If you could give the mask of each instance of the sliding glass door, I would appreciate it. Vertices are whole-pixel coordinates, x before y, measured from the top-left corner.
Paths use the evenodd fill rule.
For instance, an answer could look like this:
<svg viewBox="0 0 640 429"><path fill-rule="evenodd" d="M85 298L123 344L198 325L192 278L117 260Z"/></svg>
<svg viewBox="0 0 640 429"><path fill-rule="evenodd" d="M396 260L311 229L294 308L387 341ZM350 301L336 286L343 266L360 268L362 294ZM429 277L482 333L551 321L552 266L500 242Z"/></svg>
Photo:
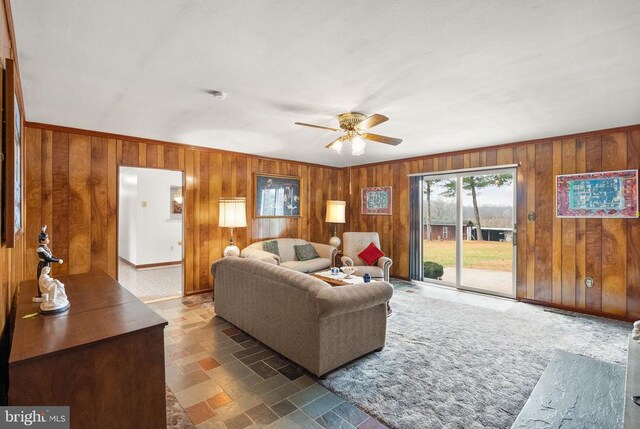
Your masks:
<svg viewBox="0 0 640 429"><path fill-rule="evenodd" d="M457 192L455 176L434 176L423 178L423 217L424 221L423 232L423 278L435 280L457 287L456 251L457 221Z"/></svg>
<svg viewBox="0 0 640 429"><path fill-rule="evenodd" d="M437 175L425 175L422 180L423 198L423 227L422 231L423 255L423 280L488 293L515 298L515 183L515 168L490 170L466 171Z"/></svg>

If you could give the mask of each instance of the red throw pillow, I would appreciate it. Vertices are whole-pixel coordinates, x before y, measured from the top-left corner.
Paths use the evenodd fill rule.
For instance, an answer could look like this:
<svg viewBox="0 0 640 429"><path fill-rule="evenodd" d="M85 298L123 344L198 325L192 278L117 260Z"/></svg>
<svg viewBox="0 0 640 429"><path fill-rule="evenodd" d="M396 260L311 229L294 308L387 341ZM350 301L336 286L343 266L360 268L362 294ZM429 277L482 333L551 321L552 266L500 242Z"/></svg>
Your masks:
<svg viewBox="0 0 640 429"><path fill-rule="evenodd" d="M381 257L385 256L383 252L379 249L377 247L372 241L365 249L358 254L361 259L370 266L375 265Z"/></svg>

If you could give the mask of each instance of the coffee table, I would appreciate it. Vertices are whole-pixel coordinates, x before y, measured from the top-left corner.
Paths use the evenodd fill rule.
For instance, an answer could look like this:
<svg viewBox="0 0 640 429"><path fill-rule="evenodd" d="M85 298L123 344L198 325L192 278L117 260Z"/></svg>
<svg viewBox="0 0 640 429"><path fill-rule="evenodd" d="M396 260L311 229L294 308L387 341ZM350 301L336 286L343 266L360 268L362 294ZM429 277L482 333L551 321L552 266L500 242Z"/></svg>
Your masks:
<svg viewBox="0 0 640 429"><path fill-rule="evenodd" d="M333 286L343 286L348 285L359 284L364 283L364 279L359 276L353 275L352 274L350 278L346 278L346 276L343 272L336 275L332 275L330 271L324 271L311 274L312 276L324 281L328 283Z"/></svg>
<svg viewBox="0 0 640 429"><path fill-rule="evenodd" d="M347 279L344 273L340 273L336 275L332 275L330 271L324 271L311 274L314 277L324 281L332 286L344 286L364 283L363 277L357 276L352 273L351 278ZM392 312L389 302L387 302L387 315L389 316ZM382 279L376 279L377 281Z"/></svg>

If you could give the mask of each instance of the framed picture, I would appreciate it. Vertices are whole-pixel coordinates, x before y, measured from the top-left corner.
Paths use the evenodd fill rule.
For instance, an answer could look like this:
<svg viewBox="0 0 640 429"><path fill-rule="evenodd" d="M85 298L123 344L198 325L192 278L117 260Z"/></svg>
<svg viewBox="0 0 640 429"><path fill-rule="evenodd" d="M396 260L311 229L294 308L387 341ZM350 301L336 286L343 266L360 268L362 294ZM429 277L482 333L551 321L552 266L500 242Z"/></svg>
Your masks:
<svg viewBox="0 0 640 429"><path fill-rule="evenodd" d="M181 220L183 212L183 203L184 203L182 186L170 186L170 220Z"/></svg>
<svg viewBox="0 0 640 429"><path fill-rule="evenodd" d="M8 248L13 248L17 238L23 231L23 205L22 190L23 176L22 161L23 157L22 132L22 115L21 106L15 88L15 72L13 60L7 59L4 77L3 106L5 125L5 133L3 142L5 158L5 171L4 184L5 188L4 225L5 243Z"/></svg>
<svg viewBox="0 0 640 429"><path fill-rule="evenodd" d="M638 197L638 170L621 170L617 171L563 175L556 176L556 216L560 218L584 218L588 217L603 218L639 218Z"/></svg>
<svg viewBox="0 0 640 429"><path fill-rule="evenodd" d="M255 215L257 218L266 217L300 217L302 212L301 208L302 202L302 177L281 176L255 173Z"/></svg>
<svg viewBox="0 0 640 429"><path fill-rule="evenodd" d="M370 187L361 189L361 214L376 215L392 215L392 186L385 186L383 187Z"/></svg>

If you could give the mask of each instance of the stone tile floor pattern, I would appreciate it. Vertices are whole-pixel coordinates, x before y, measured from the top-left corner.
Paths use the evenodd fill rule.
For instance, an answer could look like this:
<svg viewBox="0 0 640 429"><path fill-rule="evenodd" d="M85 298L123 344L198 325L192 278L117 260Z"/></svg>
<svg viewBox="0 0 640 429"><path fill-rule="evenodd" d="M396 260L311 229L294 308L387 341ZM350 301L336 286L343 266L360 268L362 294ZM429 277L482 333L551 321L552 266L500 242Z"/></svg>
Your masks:
<svg viewBox="0 0 640 429"><path fill-rule="evenodd" d="M151 303L150 307L170 322L165 331L165 354L167 383L198 429L217 429L272 428L276 429L303 428L377 429L387 427L320 385L315 377L214 314L210 293L195 296Z"/></svg>

